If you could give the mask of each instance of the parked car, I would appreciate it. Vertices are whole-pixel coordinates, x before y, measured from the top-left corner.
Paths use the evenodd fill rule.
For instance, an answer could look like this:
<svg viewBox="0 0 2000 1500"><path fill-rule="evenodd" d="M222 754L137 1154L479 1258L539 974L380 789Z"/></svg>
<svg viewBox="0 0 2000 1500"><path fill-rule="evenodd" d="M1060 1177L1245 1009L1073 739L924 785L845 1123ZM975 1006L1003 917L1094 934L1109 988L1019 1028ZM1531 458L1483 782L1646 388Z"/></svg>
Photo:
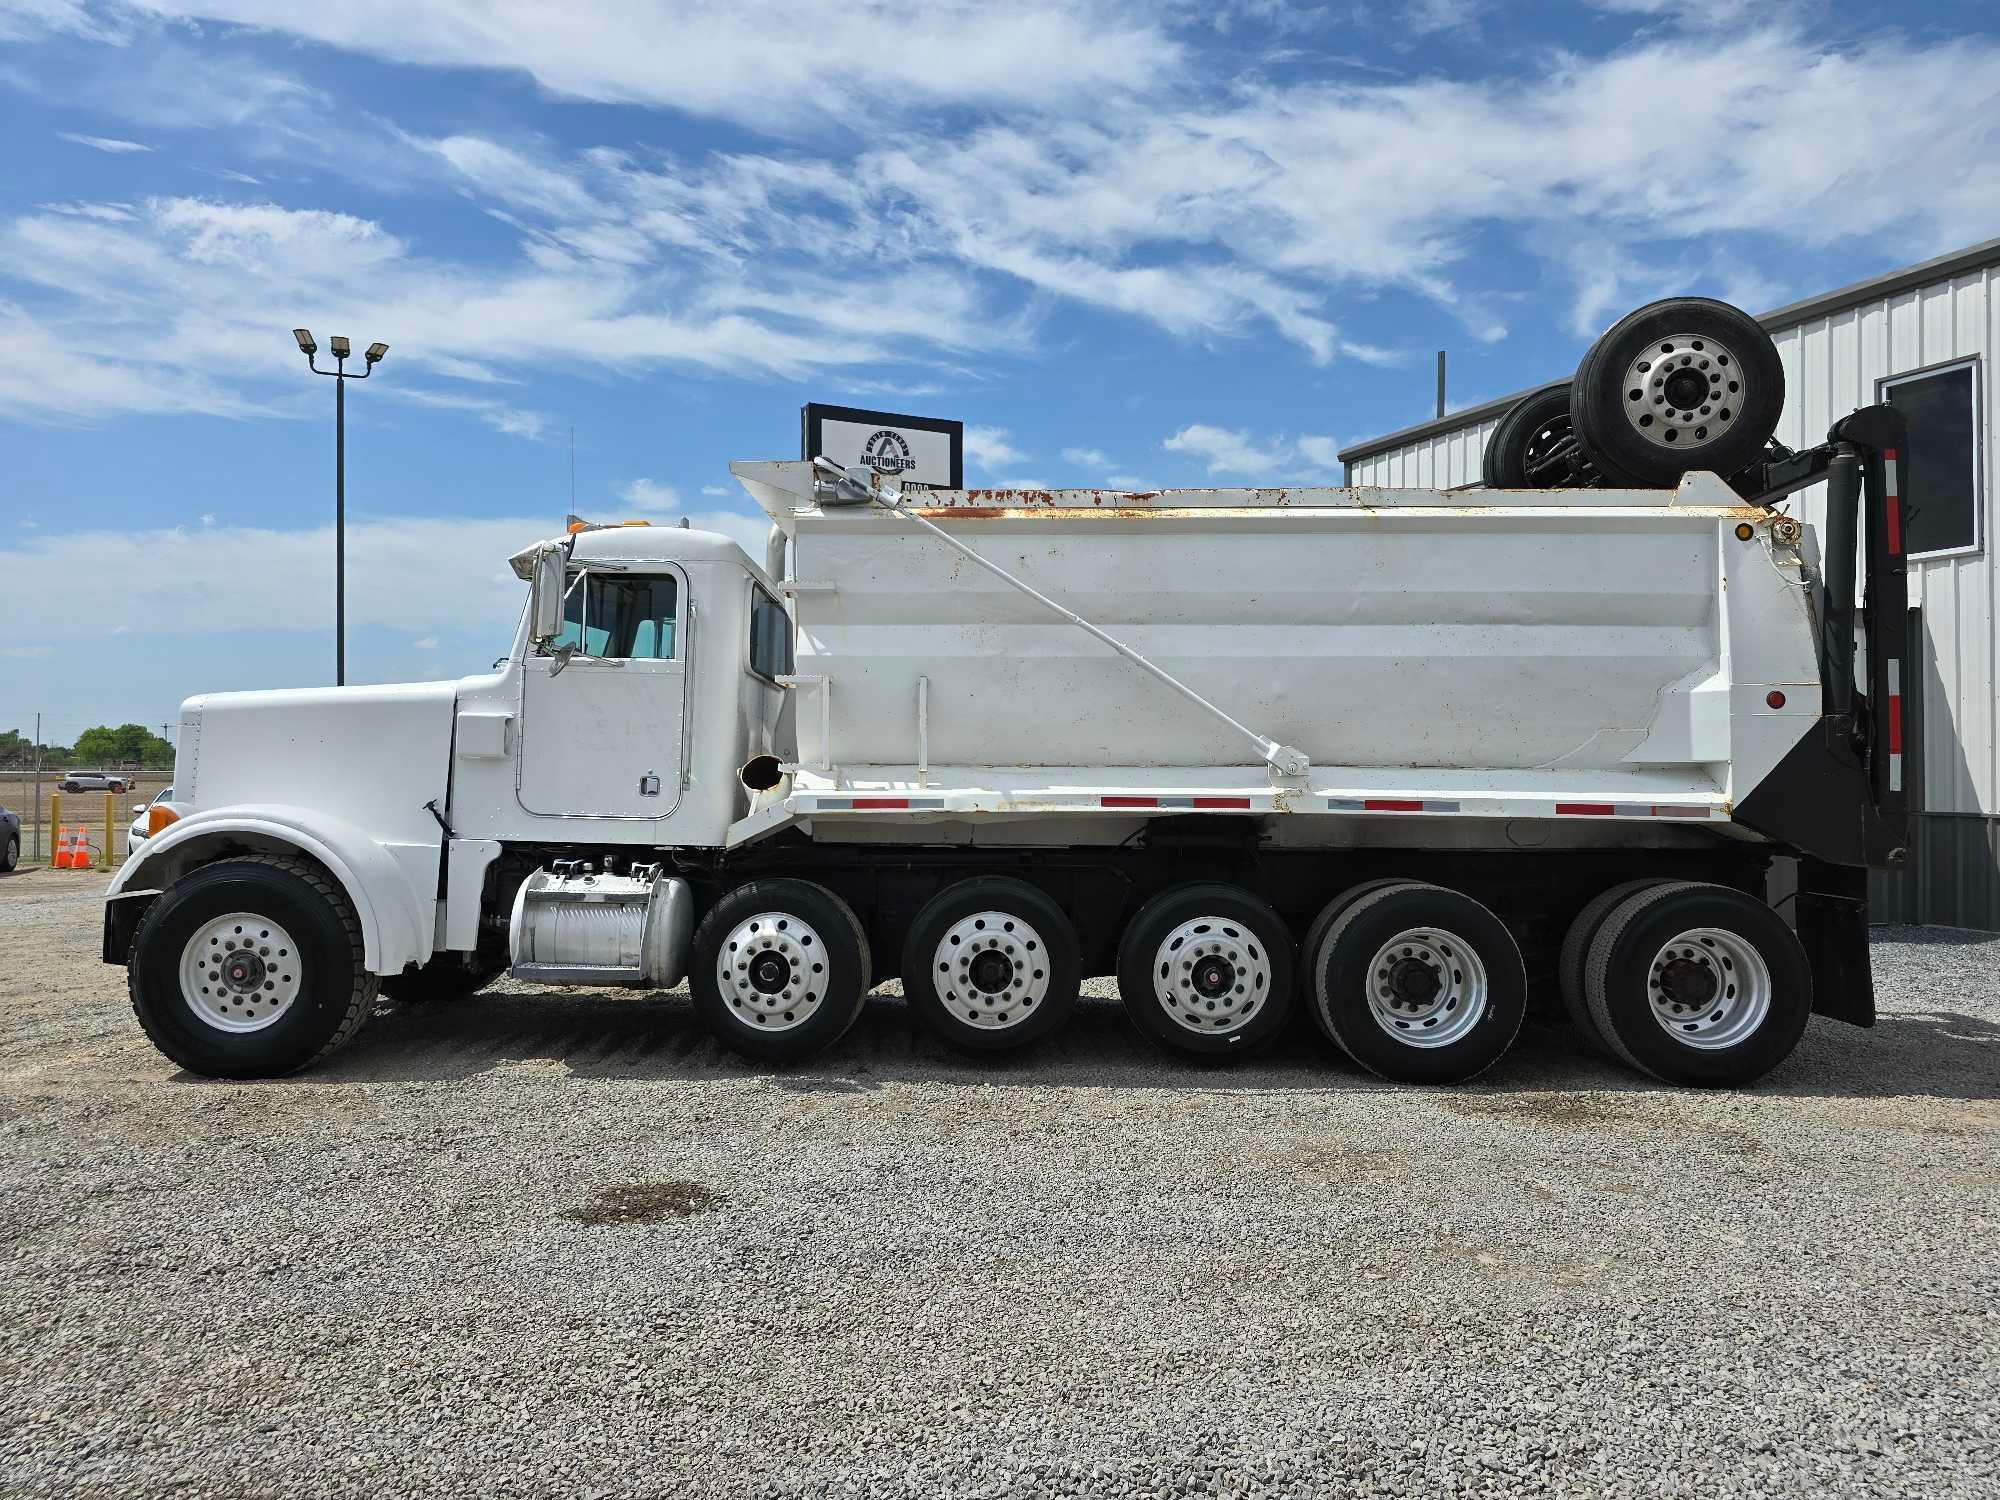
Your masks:
<svg viewBox="0 0 2000 1500"><path fill-rule="evenodd" d="M114 773L74 771L66 774L60 785L62 792L109 791L122 794L129 789L130 781L126 776Z"/></svg>
<svg viewBox="0 0 2000 1500"><path fill-rule="evenodd" d="M148 802L138 804L133 807L135 818L128 831L127 844L127 859L135 857L138 846L148 838L147 827L149 810L154 803L170 802L173 796L173 788L170 784Z"/></svg>
<svg viewBox="0 0 2000 1500"><path fill-rule="evenodd" d="M21 850L21 822L18 814L0 805L0 874L10 873L17 868Z"/></svg>

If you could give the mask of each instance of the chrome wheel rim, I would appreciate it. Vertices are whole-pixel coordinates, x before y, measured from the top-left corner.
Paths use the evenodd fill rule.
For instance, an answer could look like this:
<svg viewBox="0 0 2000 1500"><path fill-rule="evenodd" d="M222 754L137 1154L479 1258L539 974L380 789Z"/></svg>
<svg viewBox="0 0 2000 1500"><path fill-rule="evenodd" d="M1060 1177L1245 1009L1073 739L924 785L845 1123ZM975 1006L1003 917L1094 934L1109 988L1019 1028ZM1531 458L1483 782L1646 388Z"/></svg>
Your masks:
<svg viewBox="0 0 2000 1500"><path fill-rule="evenodd" d="M1674 334L1654 340L1628 365L1622 390L1622 407L1626 421L1643 440L1663 450L1685 449L1710 443L1734 427L1741 418L1744 402L1752 396L1741 364L1732 350L1708 335Z"/></svg>
<svg viewBox="0 0 2000 1500"><path fill-rule="evenodd" d="M1416 927L1400 932L1378 948L1369 965L1367 976L1369 1012L1381 1030L1404 1045L1427 1049L1449 1046L1469 1035L1488 1011L1490 991L1486 970L1474 948L1458 935L1442 928Z"/></svg>
<svg viewBox="0 0 2000 1500"><path fill-rule="evenodd" d="M952 925L934 948L932 970L936 994L953 1018L980 1030L1003 1031L1027 1022L1047 998L1050 986L1047 946L1037 928L1016 913L993 910L970 914Z"/></svg>
<svg viewBox="0 0 2000 1500"><path fill-rule="evenodd" d="M1244 923L1224 916L1197 916L1176 926L1157 947L1153 968L1156 995L1168 1017L1180 1028L1202 1035L1226 1034L1244 1027L1263 1009L1271 994L1272 968L1263 944Z"/></svg>
<svg viewBox="0 0 2000 1500"><path fill-rule="evenodd" d="M303 968L298 947L286 929L266 916L236 911L213 919L196 929L183 947L178 978L185 1003L204 1024L224 1032L245 1033L262 1030L280 1021L302 991Z"/></svg>
<svg viewBox="0 0 2000 1500"><path fill-rule="evenodd" d="M1649 967L1647 979L1649 1009L1660 1027L1679 1042L1699 1050L1723 1050L1740 1044L1758 1031L1770 1014L1774 987L1769 966L1757 948L1738 933L1716 928L1695 928L1680 933L1661 947Z"/></svg>
<svg viewBox="0 0 2000 1500"><path fill-rule="evenodd" d="M787 1031L807 1022L823 1005L829 988L828 955L816 929L793 913L763 912L740 921L725 938L716 961L716 981L732 1012L753 1029L769 1032Z"/></svg>

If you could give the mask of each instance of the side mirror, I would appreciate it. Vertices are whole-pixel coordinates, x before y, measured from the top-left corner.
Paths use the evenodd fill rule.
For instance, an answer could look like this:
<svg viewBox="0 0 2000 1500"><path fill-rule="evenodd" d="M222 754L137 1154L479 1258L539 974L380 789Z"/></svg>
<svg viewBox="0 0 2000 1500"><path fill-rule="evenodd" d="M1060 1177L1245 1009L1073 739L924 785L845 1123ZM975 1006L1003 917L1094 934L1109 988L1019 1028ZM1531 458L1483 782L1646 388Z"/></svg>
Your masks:
<svg viewBox="0 0 2000 1500"><path fill-rule="evenodd" d="M567 558L565 550L559 546L546 546L533 558L530 641L541 647L560 633L564 608Z"/></svg>
<svg viewBox="0 0 2000 1500"><path fill-rule="evenodd" d="M143 803L134 805L131 812L136 816L143 815L148 809L148 804Z"/></svg>

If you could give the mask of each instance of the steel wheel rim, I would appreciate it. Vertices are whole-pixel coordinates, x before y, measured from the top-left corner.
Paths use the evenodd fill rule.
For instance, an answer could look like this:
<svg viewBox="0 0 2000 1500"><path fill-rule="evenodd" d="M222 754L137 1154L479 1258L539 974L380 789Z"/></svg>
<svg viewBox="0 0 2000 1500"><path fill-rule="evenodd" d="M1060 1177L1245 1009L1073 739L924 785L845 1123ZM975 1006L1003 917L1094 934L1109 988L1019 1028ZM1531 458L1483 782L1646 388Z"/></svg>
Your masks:
<svg viewBox="0 0 2000 1500"><path fill-rule="evenodd" d="M1456 933L1432 927L1415 927L1402 931L1380 946L1369 963L1366 979L1370 1014L1380 1029L1401 1044L1428 1050L1459 1042L1477 1026L1489 1009L1490 987L1485 967L1473 947Z"/></svg>
<svg viewBox="0 0 2000 1500"><path fill-rule="evenodd" d="M1154 991L1170 1021L1186 1031L1202 1035L1224 1035L1245 1027L1262 1011L1271 994L1272 965L1262 942L1248 926L1234 918L1210 915L1194 917L1176 926L1157 946L1153 964Z"/></svg>
<svg viewBox="0 0 2000 1500"><path fill-rule="evenodd" d="M1003 1031L1027 1022L1048 997L1051 981L1046 942L1034 926L1015 912L992 910L970 914L950 926L934 948L932 966L935 992L953 1018L982 1031Z"/></svg>
<svg viewBox="0 0 2000 1500"><path fill-rule="evenodd" d="M1653 340L1628 364L1620 394L1622 413L1629 427L1650 445L1668 451L1683 450L1713 442L1734 427L1741 418L1745 402L1752 397L1745 372L1734 351L1709 335L1673 334Z"/></svg>
<svg viewBox="0 0 2000 1500"><path fill-rule="evenodd" d="M1701 1050L1722 1050L1738 1045L1761 1029L1771 1012L1774 986L1769 966L1758 948L1740 934L1724 929L1695 927L1673 937L1655 954L1647 974L1647 1003L1656 1023L1679 1043ZM1713 993L1704 995L1705 985L1713 985Z"/></svg>
<svg viewBox="0 0 2000 1500"><path fill-rule="evenodd" d="M829 988L829 956L819 934L810 924L791 912L763 912L743 919L730 930L717 954L716 975L718 987L734 1015L756 1031L783 1032L804 1024L823 1007Z"/></svg>
<svg viewBox="0 0 2000 1500"><path fill-rule="evenodd" d="M179 982L184 1002L204 1024L224 1032L246 1033L264 1030L280 1021L297 999L303 987L303 968L298 946L284 927L264 915L236 912L212 919L197 929L184 945L179 966Z"/></svg>

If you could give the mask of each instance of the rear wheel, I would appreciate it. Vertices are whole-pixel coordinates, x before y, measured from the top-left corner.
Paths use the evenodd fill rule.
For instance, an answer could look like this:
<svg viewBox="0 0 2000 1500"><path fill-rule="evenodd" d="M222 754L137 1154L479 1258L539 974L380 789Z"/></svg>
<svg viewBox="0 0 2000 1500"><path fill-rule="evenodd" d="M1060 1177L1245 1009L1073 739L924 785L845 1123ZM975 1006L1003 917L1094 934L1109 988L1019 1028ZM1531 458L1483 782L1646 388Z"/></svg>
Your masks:
<svg viewBox="0 0 2000 1500"><path fill-rule="evenodd" d="M1610 481L1642 486L1674 486L1687 471L1710 470L1727 477L1758 458L1776 427L1784 404L1785 380L1781 358L1767 331L1751 316L1725 303L1704 298L1672 298L1648 304L1615 323L1585 354L1571 386L1573 427Z"/></svg>
<svg viewBox="0 0 2000 1500"><path fill-rule="evenodd" d="M950 1046L971 1052L991 1052L1025 1046L1050 1034L1070 1018L1080 984L1079 944L1072 924L1052 899L1028 883L1004 877L978 877L958 882L935 895L918 914L908 932L902 962L905 996L922 1022Z"/></svg>
<svg viewBox="0 0 2000 1500"><path fill-rule="evenodd" d="M1341 892L1325 905L1311 923L1300 946L1297 985L1300 1000L1311 1014L1315 1026L1330 1043L1339 1044L1326 1021L1323 1003L1323 966L1316 957L1322 950L1327 932L1343 913L1364 895L1390 886L1407 883L1399 878L1382 878L1360 883Z"/></svg>
<svg viewBox="0 0 2000 1500"><path fill-rule="evenodd" d="M0 873L10 873L18 867L20 852L20 841L18 833L9 833L4 843L0 848Z"/></svg>
<svg viewBox="0 0 2000 1500"><path fill-rule="evenodd" d="M1381 1076L1405 1082L1450 1083L1472 1078L1498 1060L1512 1043L1525 1015L1526 981L1522 956L1504 924L1483 904L1444 887L1398 882L1361 895L1330 925L1314 955L1316 1004L1329 1034L1354 1061Z"/></svg>
<svg viewBox="0 0 2000 1500"><path fill-rule="evenodd" d="M1141 1032L1168 1048L1199 1056L1245 1055L1268 1043L1284 1026L1293 1005L1291 938L1277 912L1250 891L1224 884L1204 883L1172 888L1151 900L1131 919L1120 945L1116 977L1127 1014Z"/></svg>
<svg viewBox="0 0 2000 1500"><path fill-rule="evenodd" d="M695 931L690 985L698 1015L720 1043L748 1056L777 1065L801 1061L837 1041L857 1020L872 979L870 951L861 924L846 903L826 888L799 879L753 881L724 895L708 913Z"/></svg>
<svg viewBox="0 0 2000 1500"><path fill-rule="evenodd" d="M1604 920L1588 949L1584 991L1595 1027L1619 1058L1665 1082L1693 1086L1741 1086L1760 1078L1790 1055L1805 1031L1812 1009L1811 965L1795 935L1767 904L1742 892L1716 885L1676 882L1628 895Z"/></svg>
<svg viewBox="0 0 2000 1500"><path fill-rule="evenodd" d="M1592 1047L1608 1056L1618 1056L1598 1031L1585 997L1585 966L1590 944L1608 914L1628 897L1648 887L1668 883L1657 879L1640 879L1622 883L1602 892L1587 903L1569 925L1560 951L1558 970L1560 991L1565 1010L1575 1030Z"/></svg>
<svg viewBox="0 0 2000 1500"><path fill-rule="evenodd" d="M1482 482L1487 488L1530 489L1585 486L1594 483L1597 477L1573 429L1569 381L1562 381L1530 393L1510 407L1498 422L1482 456Z"/></svg>
<svg viewBox="0 0 2000 1500"><path fill-rule="evenodd" d="M295 1071L329 1055L359 1031L377 993L377 979L366 970L359 924L344 894L323 871L302 861L273 856L248 856L204 866L178 881L153 903L138 927L128 961L128 987L136 1017L159 1051L189 1071L217 1077L268 1077Z"/></svg>

